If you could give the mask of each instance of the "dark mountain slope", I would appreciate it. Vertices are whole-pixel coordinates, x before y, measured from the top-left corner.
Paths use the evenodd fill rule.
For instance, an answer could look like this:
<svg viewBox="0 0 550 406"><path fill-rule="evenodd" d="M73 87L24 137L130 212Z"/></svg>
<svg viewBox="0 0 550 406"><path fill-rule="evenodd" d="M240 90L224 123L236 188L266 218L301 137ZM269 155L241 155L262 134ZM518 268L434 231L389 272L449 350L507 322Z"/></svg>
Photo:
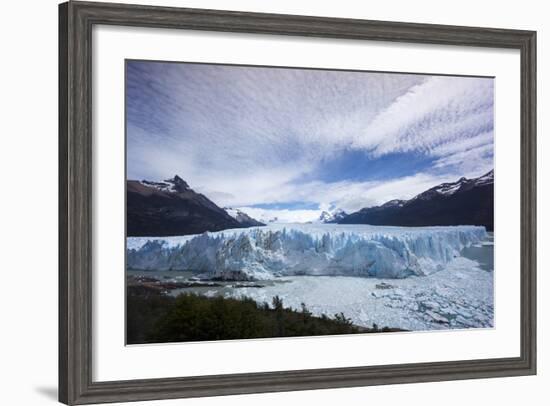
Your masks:
<svg viewBox="0 0 550 406"><path fill-rule="evenodd" d="M456 182L441 184L422 193L407 201L393 200L381 206L366 208L351 214L338 222L342 224L360 224L406 226L464 225L480 225L485 226L487 230L492 231L494 226L494 182L493 171L478 178L472 179L461 178Z"/></svg>
<svg viewBox="0 0 550 406"><path fill-rule="evenodd" d="M127 236L163 236L197 234L207 231L218 231L231 228L239 228L248 226L242 224L231 216L223 209L219 207L205 196L192 190L185 181L176 175L174 178L161 182L138 181L132 180L127 180Z"/></svg>

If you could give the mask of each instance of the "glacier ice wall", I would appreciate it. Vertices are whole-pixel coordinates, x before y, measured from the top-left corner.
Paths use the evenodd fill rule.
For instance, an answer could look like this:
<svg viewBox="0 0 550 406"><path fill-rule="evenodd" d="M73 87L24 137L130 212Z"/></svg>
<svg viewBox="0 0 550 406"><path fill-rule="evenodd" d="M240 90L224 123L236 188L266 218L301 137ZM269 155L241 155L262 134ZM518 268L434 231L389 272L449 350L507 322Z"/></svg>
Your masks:
<svg viewBox="0 0 550 406"><path fill-rule="evenodd" d="M484 227L470 226L438 227L386 227L363 225L272 225L265 227L229 230L192 236L172 237L128 237L127 242L127 265L128 269L151 270L188 270L208 278L247 280L264 280L286 275L333 275L370 276L382 278L401 278L413 275L426 275L440 270L466 247L483 241L487 235Z"/></svg>

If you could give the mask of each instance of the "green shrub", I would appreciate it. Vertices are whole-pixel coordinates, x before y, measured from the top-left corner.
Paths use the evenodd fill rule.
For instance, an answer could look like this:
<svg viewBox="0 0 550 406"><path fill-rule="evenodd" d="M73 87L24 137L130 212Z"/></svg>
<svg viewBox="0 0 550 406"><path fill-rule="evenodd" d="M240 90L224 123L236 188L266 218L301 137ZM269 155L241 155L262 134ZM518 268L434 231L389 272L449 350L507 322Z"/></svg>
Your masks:
<svg viewBox="0 0 550 406"><path fill-rule="evenodd" d="M324 315L317 317L312 315L303 303L300 310L285 308L282 299L276 295L272 300L272 308L266 303L260 304L249 298L244 297L240 299L217 297L211 298L194 294L182 294L175 298L163 295L157 292L138 290L129 286L127 300L127 344L241 339L345 334L382 331L377 329L368 329L356 326L342 313L336 314L332 319Z"/></svg>

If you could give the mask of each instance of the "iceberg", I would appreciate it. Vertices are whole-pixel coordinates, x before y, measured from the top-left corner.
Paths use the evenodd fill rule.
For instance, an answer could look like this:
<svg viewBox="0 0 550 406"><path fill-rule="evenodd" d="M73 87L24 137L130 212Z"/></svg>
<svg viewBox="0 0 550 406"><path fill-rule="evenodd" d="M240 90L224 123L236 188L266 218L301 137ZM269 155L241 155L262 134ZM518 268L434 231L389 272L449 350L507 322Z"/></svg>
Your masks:
<svg viewBox="0 0 550 406"><path fill-rule="evenodd" d="M216 278L230 280L267 280L282 276L310 275L317 276L352 276L386 278L404 278L412 275L419 276L428 275L441 270L455 258L459 257L463 248L482 243L488 236L483 226L398 227L361 225L313 224L271 224L267 226L229 230L177 237L127 237L127 269L164 271L168 270L189 271L206 278Z"/></svg>

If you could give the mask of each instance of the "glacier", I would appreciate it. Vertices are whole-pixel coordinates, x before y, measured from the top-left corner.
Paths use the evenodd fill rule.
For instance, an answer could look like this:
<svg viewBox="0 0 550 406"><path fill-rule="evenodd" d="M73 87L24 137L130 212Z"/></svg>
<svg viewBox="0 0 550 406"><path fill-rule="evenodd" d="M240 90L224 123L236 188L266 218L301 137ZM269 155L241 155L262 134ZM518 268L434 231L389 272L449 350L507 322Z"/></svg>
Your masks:
<svg viewBox="0 0 550 406"><path fill-rule="evenodd" d="M409 276L425 276L443 270L447 264L460 256L460 251L469 246L482 244L488 234L483 226L402 227L359 225L315 224L271 224L266 226L173 237L127 237L127 268L138 270L157 270L191 271L202 278L213 278L227 280L270 280L278 277L307 275L316 276L351 276L385 278L405 278Z"/></svg>

